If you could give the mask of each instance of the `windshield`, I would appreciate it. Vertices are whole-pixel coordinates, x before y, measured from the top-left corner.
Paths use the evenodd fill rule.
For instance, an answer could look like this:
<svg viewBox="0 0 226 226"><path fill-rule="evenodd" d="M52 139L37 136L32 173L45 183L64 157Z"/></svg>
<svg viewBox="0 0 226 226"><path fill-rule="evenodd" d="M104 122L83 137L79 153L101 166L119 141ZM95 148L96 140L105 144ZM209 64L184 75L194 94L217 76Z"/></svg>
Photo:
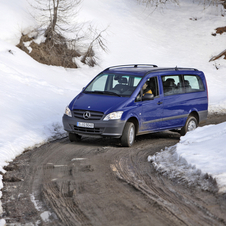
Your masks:
<svg viewBox="0 0 226 226"><path fill-rule="evenodd" d="M140 81L141 81L142 77L137 76L133 75L113 74L102 73L94 79L84 91L84 92L89 93L89 92L94 93L111 95L122 96L131 96L131 95L136 88Z"/></svg>

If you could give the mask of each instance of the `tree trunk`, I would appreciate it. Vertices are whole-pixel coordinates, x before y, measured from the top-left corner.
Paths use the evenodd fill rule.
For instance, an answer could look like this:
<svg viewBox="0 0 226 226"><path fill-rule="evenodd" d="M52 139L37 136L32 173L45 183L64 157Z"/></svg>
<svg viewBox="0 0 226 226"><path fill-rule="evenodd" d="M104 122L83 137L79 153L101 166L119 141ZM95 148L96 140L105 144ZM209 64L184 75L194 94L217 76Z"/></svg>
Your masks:
<svg viewBox="0 0 226 226"><path fill-rule="evenodd" d="M218 59L223 56L224 56L224 59L226 59L226 49L217 55L212 57L209 61L210 62Z"/></svg>
<svg viewBox="0 0 226 226"><path fill-rule="evenodd" d="M58 14L58 9L60 0L53 0L53 16L52 29L53 33L55 31L55 27L57 22Z"/></svg>

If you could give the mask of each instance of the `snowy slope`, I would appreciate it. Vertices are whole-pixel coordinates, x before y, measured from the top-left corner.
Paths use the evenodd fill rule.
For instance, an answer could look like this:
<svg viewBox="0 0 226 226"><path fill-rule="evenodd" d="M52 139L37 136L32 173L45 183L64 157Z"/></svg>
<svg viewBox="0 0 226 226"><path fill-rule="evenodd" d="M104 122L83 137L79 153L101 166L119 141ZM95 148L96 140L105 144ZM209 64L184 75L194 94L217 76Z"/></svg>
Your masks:
<svg viewBox="0 0 226 226"><path fill-rule="evenodd" d="M79 23L88 22L99 30L108 29L104 34L108 48L107 53L97 50L100 65L92 69L79 63L82 68L66 70L64 68L42 65L36 62L24 53L15 47L19 40L21 32L25 33L32 30L36 23L29 13L31 9L26 0L13 0L0 2L0 28L1 32L0 43L0 75L1 79L0 88L0 115L1 119L0 138L0 171L4 172L3 166L20 154L24 149L38 145L64 133L62 127L61 118L66 106L88 81L104 68L112 65L132 63L152 63L163 66L195 67L205 72L209 89L210 112L226 112L226 75L226 64L223 59L216 62L208 62L211 57L217 54L226 47L225 34L215 36L211 35L215 28L226 25L224 17L218 16L222 13L220 8L212 6L204 10L202 5L194 5L191 0L185 0L178 6L170 4L164 9L147 8L135 0L110 0L106 1L98 0L93 1L85 0L81 3L79 14L74 20ZM208 127L202 133L208 137ZM193 158L191 163L201 166ZM221 132L220 136L225 140L225 133ZM213 145L218 141L213 138ZM205 167L205 171L211 172ZM221 129L216 126L216 130ZM199 141L199 145L204 144ZM0 189L2 184L0 179Z"/></svg>
<svg viewBox="0 0 226 226"><path fill-rule="evenodd" d="M61 122L62 115L66 106L69 102L91 78L85 74L87 69L79 70L67 70L60 68L43 65L36 62L25 53L13 46L7 44L0 41L1 50L0 55L0 69L1 87L0 91L1 99L1 120L0 141L1 153L5 155L0 160L0 167L4 166L5 160L9 161L19 154L26 148L45 142L58 133L63 133Z"/></svg>

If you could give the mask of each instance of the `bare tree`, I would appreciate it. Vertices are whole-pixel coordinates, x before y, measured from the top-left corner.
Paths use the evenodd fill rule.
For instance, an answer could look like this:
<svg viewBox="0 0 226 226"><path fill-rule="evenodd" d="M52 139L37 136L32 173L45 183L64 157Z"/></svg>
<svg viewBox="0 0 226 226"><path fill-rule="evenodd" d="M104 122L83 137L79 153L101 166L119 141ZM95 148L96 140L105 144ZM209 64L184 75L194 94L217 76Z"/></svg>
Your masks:
<svg viewBox="0 0 226 226"><path fill-rule="evenodd" d="M36 30L39 36L44 36L45 38L44 43L40 43L38 48L35 43L31 43L33 51L29 54L38 61L44 63L51 65L56 65L66 67L78 67L75 61L75 57L83 56L81 61L93 67L97 63L94 51L94 45L99 47L105 51L106 47L103 41L102 30L99 34L91 28L88 35L93 36L93 39L91 39L90 44L86 44L86 48L80 44L83 40L87 39L87 32L83 31L83 27L74 21L77 14L79 5L82 0L34 0L31 5L34 10L34 17L40 26ZM26 47L23 46L23 41L22 39L18 47L26 51ZM21 39L27 37L23 33ZM34 53L33 49L36 49L36 53Z"/></svg>
<svg viewBox="0 0 226 226"><path fill-rule="evenodd" d="M35 19L40 23L40 27L45 30L45 37L50 38L56 38L66 32L71 32L76 30L74 25L71 24L71 19L74 18L77 13L77 9L81 1L82 0L35 0L35 4L31 5L35 10Z"/></svg>
<svg viewBox="0 0 226 226"><path fill-rule="evenodd" d="M226 1L224 0L200 0L204 5L205 6L214 5L218 6L219 5L223 5L225 9L225 7Z"/></svg>
<svg viewBox="0 0 226 226"><path fill-rule="evenodd" d="M94 32L92 28L90 28L91 32L95 35L94 36L87 49L82 57L81 61L82 63L87 64L92 67L97 64L96 58L95 55L94 47L96 46L97 48L99 47L106 52L107 50L107 48L105 44L104 39L102 35L106 30L107 28L104 30L100 32L99 32L95 30Z"/></svg>
<svg viewBox="0 0 226 226"><path fill-rule="evenodd" d="M164 5L171 2L172 3L177 3L175 4L179 5L180 0L138 0L138 2L146 3L148 5L156 6L156 7ZM206 7L210 5L218 5L222 4L224 7L225 9L226 7L226 0L199 0L196 2L200 2L199 3L204 5L204 7Z"/></svg>
<svg viewBox="0 0 226 226"><path fill-rule="evenodd" d="M161 5L165 5L166 3L170 3L170 2L174 3L179 4L179 0L138 0L138 2L142 3L146 3L147 7L149 5L153 6L158 7Z"/></svg>

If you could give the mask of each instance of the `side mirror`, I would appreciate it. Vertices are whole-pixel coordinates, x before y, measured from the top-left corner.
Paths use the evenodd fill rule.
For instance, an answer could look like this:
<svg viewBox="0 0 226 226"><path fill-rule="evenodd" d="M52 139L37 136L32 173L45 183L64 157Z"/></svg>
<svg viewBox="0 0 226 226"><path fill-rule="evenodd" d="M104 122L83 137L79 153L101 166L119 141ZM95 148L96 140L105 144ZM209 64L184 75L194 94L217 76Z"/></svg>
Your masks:
<svg viewBox="0 0 226 226"><path fill-rule="evenodd" d="M150 100L154 100L154 96L155 95L146 93L142 98L142 101Z"/></svg>

